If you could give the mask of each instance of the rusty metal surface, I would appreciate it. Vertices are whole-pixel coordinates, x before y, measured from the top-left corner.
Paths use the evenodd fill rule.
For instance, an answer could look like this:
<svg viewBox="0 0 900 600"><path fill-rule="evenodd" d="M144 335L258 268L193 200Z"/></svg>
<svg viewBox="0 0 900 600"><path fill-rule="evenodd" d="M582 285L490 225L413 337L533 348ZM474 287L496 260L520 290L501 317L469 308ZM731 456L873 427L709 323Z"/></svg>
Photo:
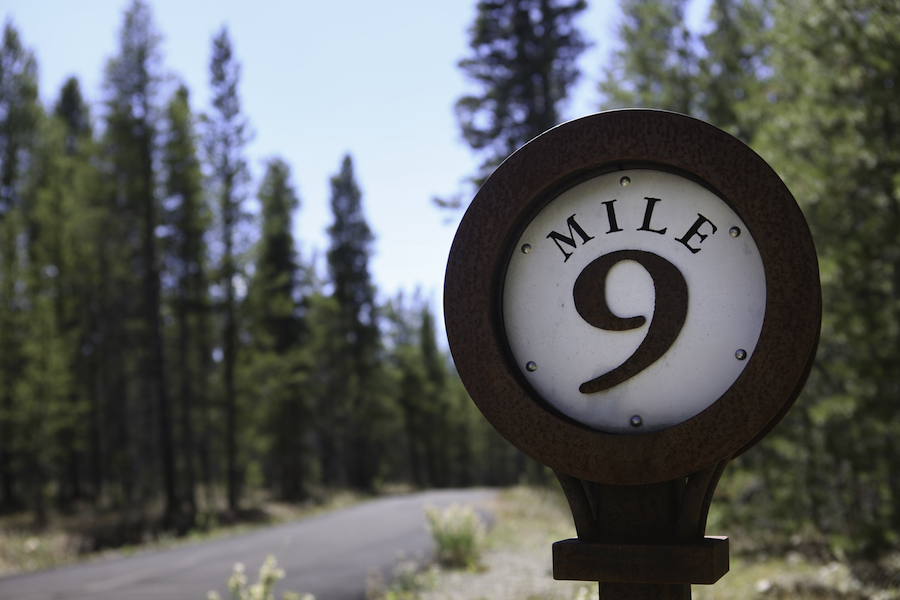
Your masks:
<svg viewBox="0 0 900 600"><path fill-rule="evenodd" d="M705 537L707 516L714 491L728 461L724 460L686 478L680 477L670 481L650 484L625 486L605 484L582 480L560 472L556 473L572 512L578 538L587 542L608 542L615 541L665 543L695 542Z"/></svg>
<svg viewBox="0 0 900 600"><path fill-rule="evenodd" d="M559 542L553 545L553 572L556 579L600 581L602 600L633 598L647 600L658 598L690 598L690 584L713 584L729 570L729 554L727 538L705 538L706 521L712 494L727 463L726 459L685 479L680 477L671 481L644 485L610 485L586 481L556 472L573 513L578 539Z"/></svg>
<svg viewBox="0 0 900 600"><path fill-rule="evenodd" d="M556 470L589 481L611 484L642 484L666 481L702 470L735 453L745 451L778 422L799 393L815 354L821 318L821 296L816 255L807 225L792 196L773 170L749 148L720 130L689 117L660 111L624 110L598 114L561 125L536 138L504 162L482 187L463 219L452 246L445 279L444 314L451 350L463 383L485 416L505 438L529 455ZM759 342L742 375L713 405L688 421L661 431L629 435L605 433L588 428L552 410L524 381L510 359L503 331L500 303L503 277L513 241L534 214L562 191L597 174L637 166L673 171L707 185L728 202L750 229L758 245L766 275L766 313Z"/></svg>
<svg viewBox="0 0 900 600"><path fill-rule="evenodd" d="M708 537L696 542L677 545L667 545L585 542L578 540L565 540L553 544L553 575L556 580L598 581L605 583L640 583L663 584L713 584L729 571L729 546L727 538Z"/></svg>
<svg viewBox="0 0 900 600"><path fill-rule="evenodd" d="M599 588L599 597L603 600L691 600L690 585L631 584L623 583L600 583Z"/></svg>

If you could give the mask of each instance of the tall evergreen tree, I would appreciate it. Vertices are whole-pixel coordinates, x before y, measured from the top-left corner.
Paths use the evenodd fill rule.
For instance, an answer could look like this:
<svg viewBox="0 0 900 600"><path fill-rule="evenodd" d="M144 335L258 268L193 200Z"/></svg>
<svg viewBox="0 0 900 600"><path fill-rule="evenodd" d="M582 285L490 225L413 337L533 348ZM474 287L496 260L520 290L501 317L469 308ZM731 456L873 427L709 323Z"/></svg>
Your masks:
<svg viewBox="0 0 900 600"><path fill-rule="evenodd" d="M13 23L6 21L0 52L0 308L0 424L0 511L15 508L21 504L17 482L22 469L21 460L17 460L17 447L22 431L17 425L19 408L15 393L23 365L22 347L24 332L22 290L17 284L22 276L22 265L25 260L20 251L20 236L27 230L28 210L24 199L28 166L34 149L40 111L37 101L37 65L32 53L24 47Z"/></svg>
<svg viewBox="0 0 900 600"><path fill-rule="evenodd" d="M97 500L103 470L99 467L98 418L100 408L96 391L98 365L92 342L97 331L100 291L98 264L103 217L107 208L103 203L89 108L81 93L78 80L73 77L66 81L55 104L54 119L59 127L53 127L44 142L47 166L41 175L38 194L43 213L47 215L50 225L44 227L49 244L48 270L56 269L56 310L61 336L67 338L73 390L70 399L73 422L64 430L61 449L65 465L65 476L59 485L60 505L64 508L71 506L72 501L87 496Z"/></svg>
<svg viewBox="0 0 900 600"><path fill-rule="evenodd" d="M362 207L362 195L356 180L352 159L348 154L343 159L339 173L331 178L331 208L333 223L328 227L329 247L327 254L328 271L333 285L333 294L347 317L349 335L360 353L374 344L377 334L375 319L375 288L372 282L368 264L374 238L365 217Z"/></svg>
<svg viewBox="0 0 900 600"><path fill-rule="evenodd" d="M477 7L477 16L469 31L472 54L459 62L459 68L480 88L476 94L463 96L456 102L456 112L463 137L472 149L483 154L484 159L473 179L479 186L505 158L529 140L560 122L562 104L580 73L575 61L588 45L573 21L586 7L586 0L479 0Z"/></svg>
<svg viewBox="0 0 900 600"><path fill-rule="evenodd" d="M157 89L160 78L158 49L159 37L154 28L149 7L140 0L134 0L126 12L119 38L119 54L110 60L105 71L106 113L105 144L112 198L122 225L121 238L124 254L131 262L129 272L122 267L119 275L127 303L125 321L119 323L128 341L128 355L134 362L132 376L139 384L139 389L127 392L135 404L127 408L135 413L122 427L133 427L137 449L131 468L137 479L139 497L146 498L155 488L150 470L158 452L160 460L166 520L172 522L178 510L171 410L162 335L159 251L156 233L160 220L154 164L157 153L158 120ZM132 380L119 383L126 390L133 385ZM143 421L152 415L158 419L156 423ZM142 423L135 428L129 423Z"/></svg>
<svg viewBox="0 0 900 600"><path fill-rule="evenodd" d="M44 523L46 491L54 484L63 493L67 484L77 482L63 476L64 471L77 465L79 404L74 384L75 351L78 334L74 327L74 311L77 300L71 292L72 253L65 247L73 203L61 180L65 173L66 145L59 122L41 118L40 135L29 163L30 181L24 196L27 206L25 223L27 232L21 275L19 280L27 313L22 351L23 363L20 382L16 389L17 401L22 405L20 431L23 441L21 448L26 458L23 464L28 475L28 500L38 522Z"/></svg>
<svg viewBox="0 0 900 600"><path fill-rule="evenodd" d="M429 305L425 302L419 311L419 329L418 333L419 345L426 380L426 392L420 401L427 409L427 419L425 431L433 433L426 438L426 459L432 484L445 487L454 482L456 457L454 440L455 436L454 425L460 416L453 413L451 402L448 392L448 380L445 359L438 349L435 334L435 321Z"/></svg>
<svg viewBox="0 0 900 600"><path fill-rule="evenodd" d="M348 154L343 159L339 173L331 178L331 209L334 221L328 228L330 240L327 256L327 264L334 297L341 314L341 329L335 333L346 345L345 378L343 395L349 403L342 418L347 428L346 464L349 483L360 490L370 488L374 477L369 435L373 424L365 422L375 408L375 362L379 344L374 284L371 279L368 263L374 239L362 209L362 195L355 178L352 160Z"/></svg>
<svg viewBox="0 0 900 600"><path fill-rule="evenodd" d="M428 375L420 341L423 328L415 322L422 303L417 291L410 307L405 307L402 292L388 304L387 313L391 327L391 358L397 373L395 396L402 415L405 435L407 467L404 474L417 487L424 488L432 484L433 475L430 471L430 461L426 461L428 438L436 433L428 429L427 413L431 407L431 398L428 392Z"/></svg>
<svg viewBox="0 0 900 600"><path fill-rule="evenodd" d="M621 0L620 5L623 15L618 34L622 47L612 56L612 64L606 71L599 88L605 97L604 108L631 106L663 109L694 115L696 107L698 59L691 33L683 20L687 0Z"/></svg>
<svg viewBox="0 0 900 600"><path fill-rule="evenodd" d="M116 219L103 186L89 108L81 93L78 80L73 77L66 81L55 104L54 119L62 128L58 136L56 127L50 127L44 141L45 153L38 193L45 196L39 204L52 222L47 238L52 241L51 263L58 269L56 284L61 293L57 299L63 336L74 336L70 341L74 353L72 410L79 416L79 422L64 432L63 453L68 463L66 478L60 485L60 503L65 508L73 500L86 495L95 502L101 499L105 485L109 484L110 444L117 436L108 434L109 426L122 426L107 422L111 398L103 392L111 380L106 376L109 356L120 356L118 349L112 350L105 341L109 331L105 325L116 318L109 309L113 306L107 256Z"/></svg>
<svg viewBox="0 0 900 600"><path fill-rule="evenodd" d="M292 230L293 213L299 208L299 200L290 180L290 167L281 159L272 159L267 164L266 170L258 195L261 207L262 229L253 282L259 296L260 304L254 307L259 313L255 317L259 320L258 335L265 336L264 345L280 353L285 352L300 341L301 323L297 316L295 292L299 283L300 270Z"/></svg>
<svg viewBox="0 0 900 600"><path fill-rule="evenodd" d="M89 108L82 95L79 80L75 77L70 77L64 84L54 108L54 114L64 122L66 129L66 149L71 154L81 150L80 145L93 134Z"/></svg>
<svg viewBox="0 0 900 600"><path fill-rule="evenodd" d="M613 54L611 63L599 85L603 97L602 108L641 107L675 111L704 119L749 143L760 119L757 100L765 83L767 47L766 33L770 17L769 0L714 0L709 12L710 31L701 37L689 30L685 20L686 0L625 0L619 3L624 16L619 28L620 48Z"/></svg>
<svg viewBox="0 0 900 600"><path fill-rule="evenodd" d="M247 121L241 111L238 89L241 68L234 56L231 42L227 31L224 27L213 40L212 56L210 68L214 113L206 119L205 147L207 159L211 165L213 193L217 200L218 236L218 270L216 279L221 291L220 305L222 336L222 376L224 391L223 402L226 426L225 437L226 488L229 509L233 511L238 508L239 492L239 469L237 449L238 431L238 412L235 373L238 349L237 298L235 279L242 274L238 258L238 228L248 219L242 205L249 176L243 153L248 140Z"/></svg>
<svg viewBox="0 0 900 600"><path fill-rule="evenodd" d="M719 127L746 143L751 143L762 119L761 113L763 107L760 103L772 74L766 63L770 52L768 36L771 25L771 0L713 0L708 18L713 28L700 39L705 50L699 61L697 92L698 116Z"/></svg>
<svg viewBox="0 0 900 600"><path fill-rule="evenodd" d="M169 257L166 275L169 280L169 294L175 319L176 340L172 365L174 395L178 400L181 468L184 476L183 497L185 501L185 527L193 523L196 510L194 490L196 483L195 464L198 455L205 457L206 443L198 453L195 422L205 423L211 347L210 340L207 264L205 235L210 221L209 211L204 199L201 170L197 152L193 117L187 87L181 86L172 97L166 110L166 137L163 149L163 184L168 231L166 251ZM208 460L199 461L206 467Z"/></svg>
<svg viewBox="0 0 900 600"><path fill-rule="evenodd" d="M673 98L681 98L686 88L693 91L687 109L747 141L780 173L803 209L817 245L823 289L823 326L817 360L805 391L781 425L754 450L739 458L725 474L742 499L727 506L756 530L766 529L777 535L812 534L831 543L837 551L879 551L889 547L900 526L900 455L897 402L900 367L895 349L900 328L900 257L896 241L900 235L900 195L896 175L900 106L894 86L900 78L900 21L896 9L876 0L831 1L798 3L781 0L715 0L711 7L712 30L701 38L695 66L680 70L689 77L667 79L665 57L678 57L678 38L658 48L652 40L653 28L639 29L631 19L632 33L617 59L621 77L603 87L616 102L679 109ZM626 3L631 12L659 10L670 2ZM656 30L679 31L685 26L671 9L672 18ZM637 58L653 55L658 60L642 62Z"/></svg>
<svg viewBox="0 0 900 600"><path fill-rule="evenodd" d="M267 438L265 464L268 483L277 488L284 500L297 501L307 497L310 480L310 454L308 448L311 416L309 392L306 385L307 358L303 351L307 338L300 308L304 300L299 297L303 273L300 267L292 231L292 218L300 203L290 179L290 167L280 159L272 159L267 164L265 175L258 194L262 216L262 234L257 246L255 267L246 302L251 342L248 350L246 380L253 381L252 389L247 390L253 404L259 407L261 431Z"/></svg>
<svg viewBox="0 0 900 600"><path fill-rule="evenodd" d="M900 530L900 437L900 358L896 351L900 327L900 181L896 176L900 157L900 105L896 87L900 81L900 15L894 6L875 0L832 1L803 3L802 9L787 1L774 2L769 67L778 75L768 82L766 98L760 98L764 120L755 144L772 161L804 209L817 246L823 289L823 326L817 361L806 391L766 449L769 495L774 504L768 516L787 530L796 530L799 515L845 550L881 551L895 546L896 532Z"/></svg>

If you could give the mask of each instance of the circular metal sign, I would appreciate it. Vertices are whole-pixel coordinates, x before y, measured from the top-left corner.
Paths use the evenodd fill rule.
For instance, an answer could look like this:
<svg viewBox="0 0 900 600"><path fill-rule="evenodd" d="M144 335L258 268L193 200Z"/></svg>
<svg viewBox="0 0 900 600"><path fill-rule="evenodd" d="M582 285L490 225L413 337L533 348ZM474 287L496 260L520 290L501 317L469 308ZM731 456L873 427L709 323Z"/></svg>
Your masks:
<svg viewBox="0 0 900 600"><path fill-rule="evenodd" d="M808 228L793 198L772 169L742 143L715 128L685 116L658 111L628 110L603 113L566 123L533 140L503 163L479 191L458 229L447 267L444 310L450 345L459 373L475 402L495 428L521 450L552 468L586 480L617 484L651 483L688 475L750 447L774 427L799 394L814 357L822 315L816 255Z"/></svg>

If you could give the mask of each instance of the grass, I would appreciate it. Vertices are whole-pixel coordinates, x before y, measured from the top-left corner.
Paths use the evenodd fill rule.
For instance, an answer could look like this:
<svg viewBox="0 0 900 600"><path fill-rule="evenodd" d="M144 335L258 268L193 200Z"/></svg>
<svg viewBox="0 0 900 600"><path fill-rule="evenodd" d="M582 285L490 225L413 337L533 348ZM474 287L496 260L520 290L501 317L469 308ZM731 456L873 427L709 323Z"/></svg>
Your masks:
<svg viewBox="0 0 900 600"><path fill-rule="evenodd" d="M236 515L229 514L221 505L198 513L197 525L183 536L155 528L153 514L139 519L116 511L100 511L84 508L71 514L49 513L45 524L35 524L30 513L17 513L0 517L0 576L36 571L95 559L101 557L133 554L138 552L201 542L206 540L239 534L256 528L291 521L353 504L361 500L360 496L347 492L340 492L329 495L321 495L317 501L300 504L282 503L260 496L251 499L246 508Z"/></svg>
<svg viewBox="0 0 900 600"><path fill-rule="evenodd" d="M553 581L551 570L551 543L575 536L571 515L561 492L519 486L501 491L496 500L479 507L493 514L492 525L481 543L475 545L477 560L463 560L467 568L450 569L424 563L421 557L399 561L389 585L373 576L366 600L589 600L598 598L597 583ZM700 600L778 600L797 599L820 600L900 600L900 551L882 558L876 563L849 563L818 554L810 556L796 551L766 555L759 546L741 538L740 529L730 527L713 513L709 533L732 535L731 571L713 586L692 586L693 598ZM224 525L210 512L205 528L194 531L184 539L160 534L143 544L127 545L113 551L89 552L90 542L80 536L93 525L103 524L110 515L52 515L46 526L36 527L25 513L0 518L0 575L42 569L91 559L96 556L165 547L239 533L262 525L288 521L358 502L358 497L344 494L331 497L314 505L298 506L255 499L254 521ZM476 538L466 533L462 538Z"/></svg>
<svg viewBox="0 0 900 600"><path fill-rule="evenodd" d="M414 586L410 586L401 594L387 595L387 600L556 600L592 600L598 597L597 583L557 581L552 580L551 546L553 542L576 536L571 516L562 494L547 490L518 487L502 491L495 504L489 507L494 513L495 521L486 538L480 570L450 570L431 567ZM743 554L732 550L731 569L717 584L691 586L694 600L780 600L795 599L818 600L900 600L900 552L883 558L877 563L847 563L817 554L809 556L793 551L777 555L765 555L756 544L732 537L733 548L753 548L752 553ZM709 534L730 534L729 527L719 522Z"/></svg>

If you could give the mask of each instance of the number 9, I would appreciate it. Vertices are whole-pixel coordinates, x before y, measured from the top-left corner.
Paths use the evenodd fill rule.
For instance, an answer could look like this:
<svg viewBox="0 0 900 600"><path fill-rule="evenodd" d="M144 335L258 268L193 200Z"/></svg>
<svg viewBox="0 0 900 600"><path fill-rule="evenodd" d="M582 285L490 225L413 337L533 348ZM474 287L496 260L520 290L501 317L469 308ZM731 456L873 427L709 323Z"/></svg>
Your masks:
<svg viewBox="0 0 900 600"><path fill-rule="evenodd" d="M688 302L688 290L684 277L674 264L654 253L638 250L620 250L603 255L586 266L576 280L573 288L574 304L580 316L592 326L609 331L625 331L641 327L647 321L644 316L622 318L611 313L606 300L606 279L609 272L617 263L627 260L635 261L645 268L651 276L655 290L655 309L646 337L635 352L618 367L596 378L581 384L578 390L584 394L591 394L611 388L638 374L664 355L674 342L683 327L686 318Z"/></svg>

